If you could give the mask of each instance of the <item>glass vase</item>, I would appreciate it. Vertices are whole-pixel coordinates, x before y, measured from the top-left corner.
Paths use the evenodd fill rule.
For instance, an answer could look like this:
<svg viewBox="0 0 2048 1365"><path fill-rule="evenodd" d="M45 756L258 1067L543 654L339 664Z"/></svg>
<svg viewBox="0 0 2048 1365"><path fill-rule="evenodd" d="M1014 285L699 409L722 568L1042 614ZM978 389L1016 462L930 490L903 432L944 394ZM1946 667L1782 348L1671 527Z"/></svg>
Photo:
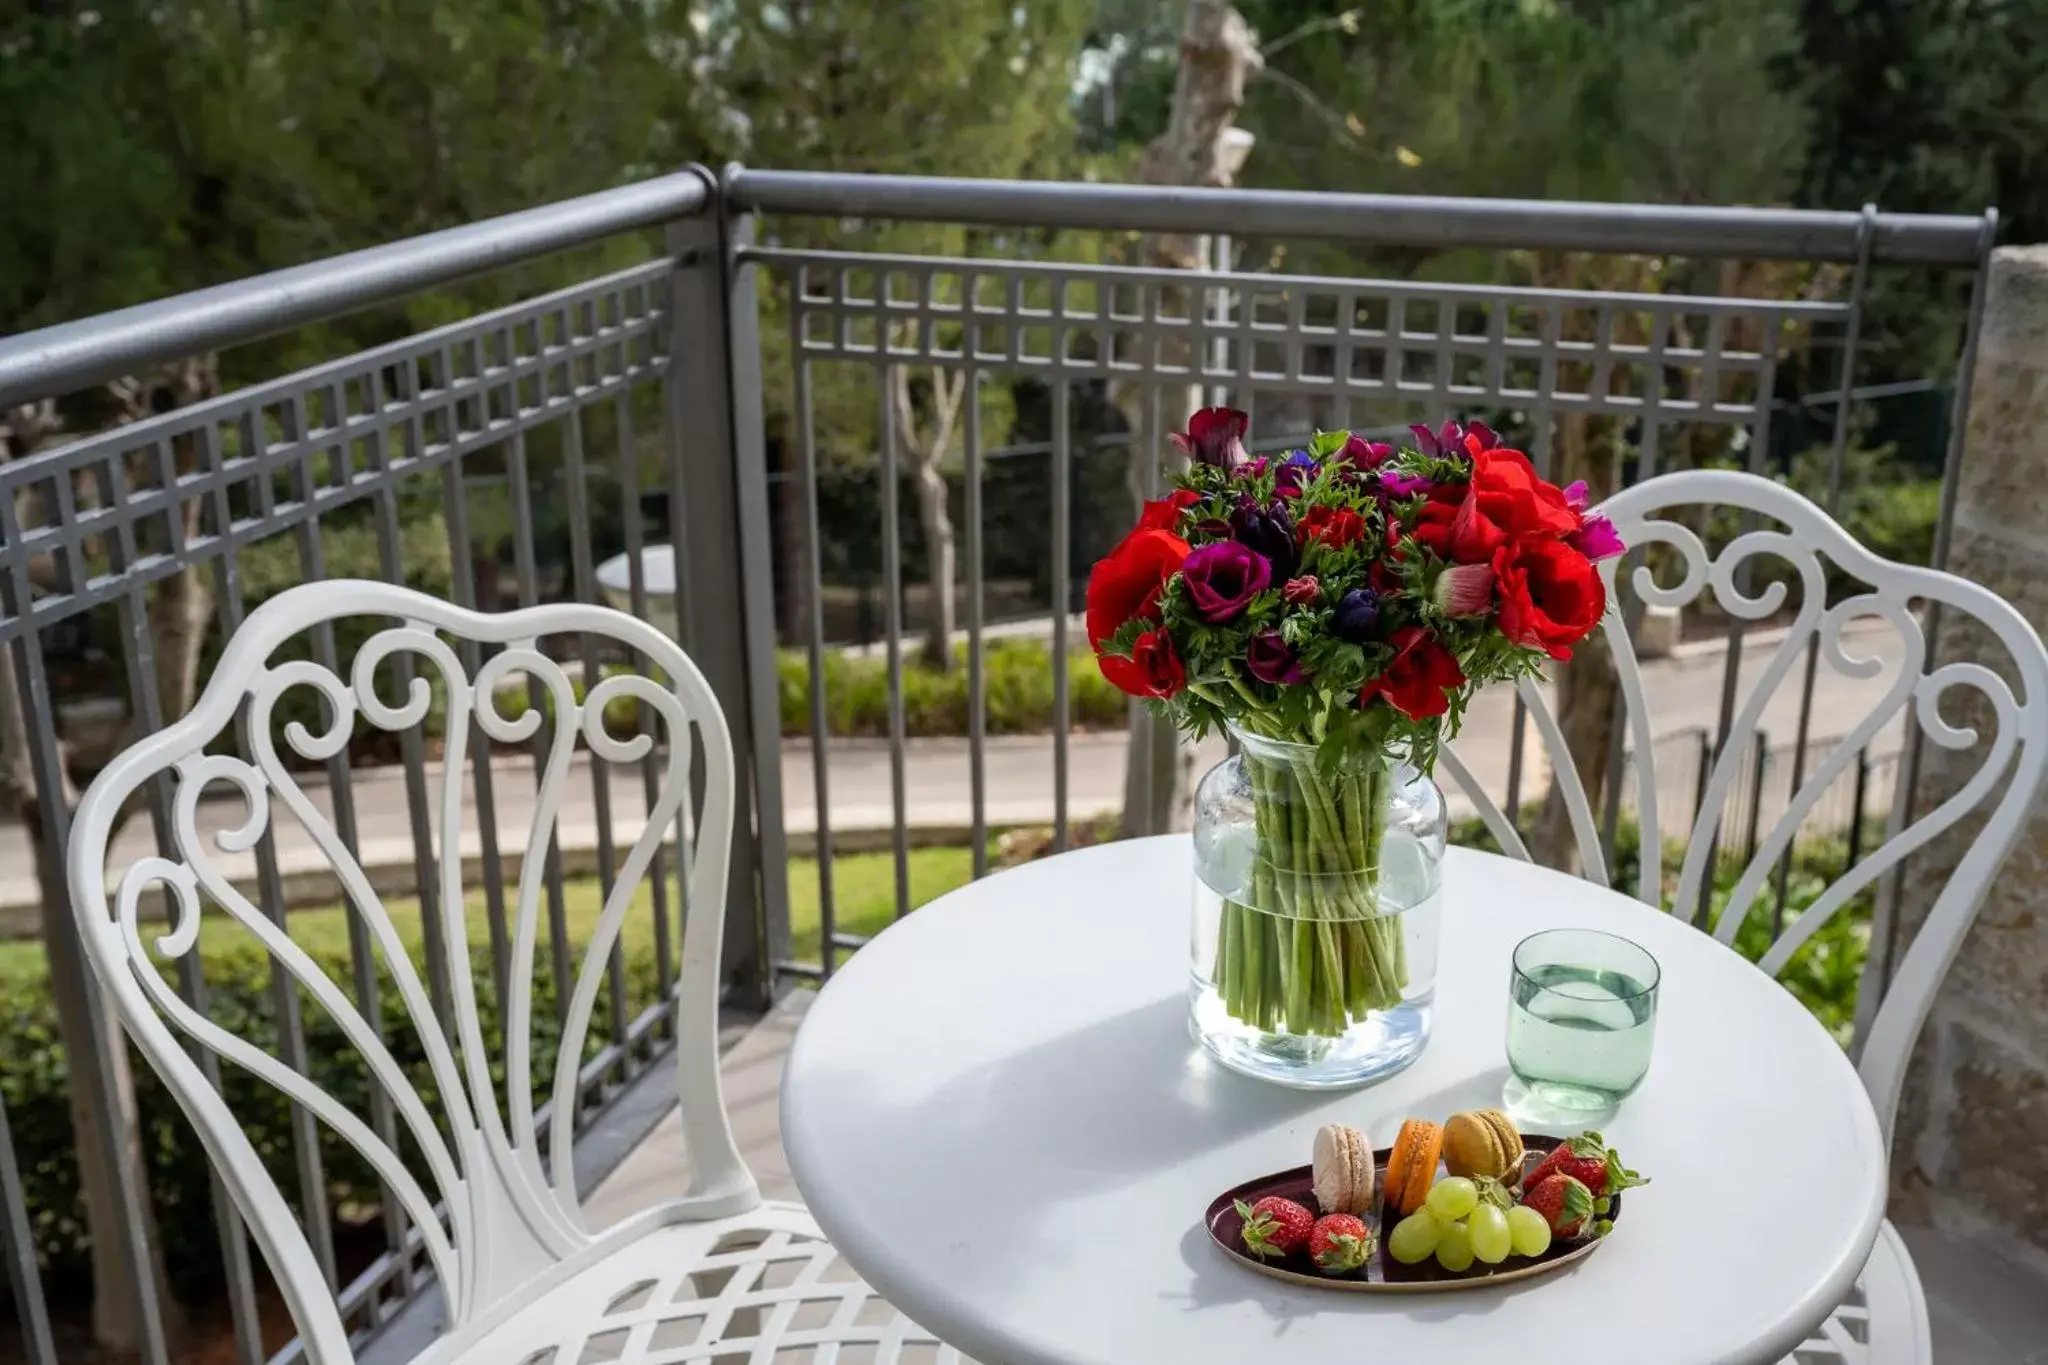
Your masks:
<svg viewBox="0 0 2048 1365"><path fill-rule="evenodd" d="M1361 1085L1390 1076L1411 1063L1429 1040L1437 959L1446 814L1443 796L1431 778L1382 750L1346 751L1282 742L1233 729L1236 752L1205 775L1195 798L1196 883L1192 941L1191 1032L1212 1055L1234 1070L1291 1086L1317 1088Z"/></svg>

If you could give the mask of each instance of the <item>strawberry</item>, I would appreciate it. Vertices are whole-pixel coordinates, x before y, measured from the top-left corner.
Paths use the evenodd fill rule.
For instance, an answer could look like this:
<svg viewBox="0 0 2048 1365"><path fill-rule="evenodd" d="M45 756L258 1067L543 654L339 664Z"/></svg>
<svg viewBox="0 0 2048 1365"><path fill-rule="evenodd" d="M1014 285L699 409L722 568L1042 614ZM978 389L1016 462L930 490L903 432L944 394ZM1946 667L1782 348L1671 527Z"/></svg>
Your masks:
<svg viewBox="0 0 2048 1365"><path fill-rule="evenodd" d="M1365 1263L1374 1250L1374 1236L1362 1220L1350 1214L1333 1214L1322 1217L1314 1223L1308 1238L1309 1254L1323 1274L1334 1275L1349 1273Z"/></svg>
<svg viewBox="0 0 2048 1365"><path fill-rule="evenodd" d="M1268 1196L1249 1206L1238 1200L1235 1209L1243 1221L1242 1236L1246 1249L1259 1259L1282 1259L1300 1249L1309 1238L1316 1220L1309 1210L1297 1202L1277 1196Z"/></svg>
<svg viewBox="0 0 2048 1365"><path fill-rule="evenodd" d="M1595 1211L1594 1197L1584 1183L1569 1174L1557 1173L1532 1183L1524 1193L1521 1203L1537 1212L1550 1226L1555 1237L1570 1238L1580 1234Z"/></svg>
<svg viewBox="0 0 2048 1365"><path fill-rule="evenodd" d="M1524 1182L1526 1188L1532 1188L1553 1175L1566 1174L1581 1182L1596 1198L1603 1201L1625 1189L1650 1183L1637 1173L1622 1166L1618 1152L1606 1146L1600 1133L1590 1131L1562 1142L1531 1171Z"/></svg>

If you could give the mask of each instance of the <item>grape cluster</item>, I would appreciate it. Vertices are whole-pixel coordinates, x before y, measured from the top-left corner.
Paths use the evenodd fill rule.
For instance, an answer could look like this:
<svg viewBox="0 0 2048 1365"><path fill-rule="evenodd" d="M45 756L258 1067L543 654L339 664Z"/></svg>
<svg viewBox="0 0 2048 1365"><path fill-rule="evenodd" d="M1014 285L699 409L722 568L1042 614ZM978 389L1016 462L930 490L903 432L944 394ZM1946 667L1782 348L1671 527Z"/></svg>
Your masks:
<svg viewBox="0 0 2048 1365"><path fill-rule="evenodd" d="M1387 1242L1388 1253L1401 1264L1418 1264L1434 1255L1442 1268L1455 1273L1469 1269L1475 1260L1492 1266L1514 1254L1530 1257L1541 1255L1551 1243L1551 1229L1539 1212L1519 1205L1506 1206L1502 1187L1493 1181L1479 1182L1455 1175L1432 1185L1421 1209L1401 1220L1393 1229Z"/></svg>

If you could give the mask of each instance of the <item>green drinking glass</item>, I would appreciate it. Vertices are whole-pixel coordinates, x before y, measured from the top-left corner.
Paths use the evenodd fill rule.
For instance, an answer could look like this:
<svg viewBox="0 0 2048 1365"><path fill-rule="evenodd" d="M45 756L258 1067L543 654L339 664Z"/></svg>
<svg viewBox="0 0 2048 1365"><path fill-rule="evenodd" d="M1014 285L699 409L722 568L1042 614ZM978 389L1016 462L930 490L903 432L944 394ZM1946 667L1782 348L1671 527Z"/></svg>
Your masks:
<svg viewBox="0 0 2048 1365"><path fill-rule="evenodd" d="M1597 1122L1609 1115L1638 1087L1650 1064L1661 971L1653 955L1625 938L1593 930L1560 929L1537 933L1523 940L1513 952L1506 1044L1511 1076L1504 1098L1517 1117L1567 1125Z"/></svg>

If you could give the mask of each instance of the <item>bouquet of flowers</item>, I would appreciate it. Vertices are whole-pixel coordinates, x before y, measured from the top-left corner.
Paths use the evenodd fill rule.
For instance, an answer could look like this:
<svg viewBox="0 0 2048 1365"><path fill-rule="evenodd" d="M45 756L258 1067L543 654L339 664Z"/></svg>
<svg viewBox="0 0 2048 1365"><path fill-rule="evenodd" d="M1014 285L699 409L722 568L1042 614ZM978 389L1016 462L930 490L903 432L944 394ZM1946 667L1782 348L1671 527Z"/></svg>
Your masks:
<svg viewBox="0 0 2048 1365"><path fill-rule="evenodd" d="M1537 673L1549 659L1564 660L1601 619L1607 598L1595 563L1624 549L1607 519L1587 513L1585 484L1559 489L1479 421L1413 428L1414 442L1399 448L1338 430L1277 459L1248 456L1245 413L1211 407L1173 439L1191 461L1167 498L1146 504L1137 527L1094 568L1088 585L1086 630L1105 678L1197 736L1221 724L1248 744L1276 740L1292 758L1251 765L1258 822L1252 909L1226 906L1217 952L1219 988L1232 1015L1257 1027L1323 1034L1398 1002L1407 977L1399 931L1379 914L1379 857L1390 764L1401 760L1428 774L1478 687Z"/></svg>

